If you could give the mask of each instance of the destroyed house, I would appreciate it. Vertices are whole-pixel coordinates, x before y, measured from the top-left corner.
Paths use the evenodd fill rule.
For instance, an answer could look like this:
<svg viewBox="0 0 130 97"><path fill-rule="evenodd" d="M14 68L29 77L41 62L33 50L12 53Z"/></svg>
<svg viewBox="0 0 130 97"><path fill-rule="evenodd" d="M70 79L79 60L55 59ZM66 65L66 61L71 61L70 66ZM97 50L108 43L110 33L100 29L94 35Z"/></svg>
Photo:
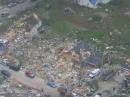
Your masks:
<svg viewBox="0 0 130 97"><path fill-rule="evenodd" d="M79 41L76 45L73 50L78 54L80 54L80 51L81 49L86 51L89 50L90 50L90 48L89 44L88 44L84 41Z"/></svg>
<svg viewBox="0 0 130 97"><path fill-rule="evenodd" d="M130 64L124 64L123 66L122 64L122 69L126 71L130 71Z"/></svg>
<svg viewBox="0 0 130 97"><path fill-rule="evenodd" d="M128 72L128 73L125 77L128 83L130 83L130 72Z"/></svg>
<svg viewBox="0 0 130 97"><path fill-rule="evenodd" d="M130 64L130 59L129 57L126 61L126 64Z"/></svg>
<svg viewBox="0 0 130 97"><path fill-rule="evenodd" d="M95 67L100 67L103 63L103 53L99 51L95 51L94 54L93 54L88 58L86 58L86 62L85 63L90 66Z"/></svg>
<svg viewBox="0 0 130 97"><path fill-rule="evenodd" d="M122 69L125 71L130 71L130 59L129 57L126 61L126 63L122 65Z"/></svg>
<svg viewBox="0 0 130 97"><path fill-rule="evenodd" d="M79 41L76 46L75 46L73 50L78 54L80 54L80 51L83 50L89 52L90 52L90 56L87 56L85 60L83 60L80 64L83 66L89 65L93 67L101 67L99 66L103 64L103 52L99 51L95 49L93 49L94 47L92 49L91 44L88 43L84 41Z"/></svg>
<svg viewBox="0 0 130 97"><path fill-rule="evenodd" d="M82 67L83 66L88 66L97 68L101 66L103 63L103 58L104 60L103 55L103 53L99 51L95 51L93 55L92 53L90 57L85 57L87 58L80 63Z"/></svg>

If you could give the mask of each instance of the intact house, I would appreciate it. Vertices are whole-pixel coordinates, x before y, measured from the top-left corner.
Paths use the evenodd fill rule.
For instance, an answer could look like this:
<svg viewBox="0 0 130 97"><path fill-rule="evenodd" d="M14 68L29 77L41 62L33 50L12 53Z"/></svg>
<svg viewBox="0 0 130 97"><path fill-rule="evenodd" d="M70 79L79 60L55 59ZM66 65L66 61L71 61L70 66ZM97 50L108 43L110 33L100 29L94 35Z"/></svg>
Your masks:
<svg viewBox="0 0 130 97"><path fill-rule="evenodd" d="M101 4L105 4L110 2L112 0L77 0L77 3L81 6L83 6L91 8L97 8L97 5L101 3Z"/></svg>

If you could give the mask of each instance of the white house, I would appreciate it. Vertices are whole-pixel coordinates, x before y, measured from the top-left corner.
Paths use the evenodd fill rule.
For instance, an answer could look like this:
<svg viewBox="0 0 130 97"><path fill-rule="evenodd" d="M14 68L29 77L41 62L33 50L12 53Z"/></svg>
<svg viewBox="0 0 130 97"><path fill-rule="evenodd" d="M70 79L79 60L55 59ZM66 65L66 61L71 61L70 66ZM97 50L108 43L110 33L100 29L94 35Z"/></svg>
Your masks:
<svg viewBox="0 0 130 97"><path fill-rule="evenodd" d="M106 4L110 2L112 0L77 0L77 3L81 6L83 6L91 8L97 8L97 6L99 3Z"/></svg>

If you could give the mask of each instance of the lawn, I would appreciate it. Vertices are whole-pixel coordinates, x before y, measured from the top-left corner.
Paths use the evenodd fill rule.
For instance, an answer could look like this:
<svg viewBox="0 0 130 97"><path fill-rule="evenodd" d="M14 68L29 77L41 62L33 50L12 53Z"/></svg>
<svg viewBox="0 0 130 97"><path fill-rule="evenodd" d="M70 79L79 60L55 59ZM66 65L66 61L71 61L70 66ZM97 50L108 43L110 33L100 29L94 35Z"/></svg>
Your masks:
<svg viewBox="0 0 130 97"><path fill-rule="evenodd" d="M119 2L116 2L114 1L108 4L104 5L102 5L98 8L93 10L94 9L83 8L76 6L65 1L58 0L49 1L41 2L30 11L31 14L33 12L37 14L43 22L43 25L48 25L48 31L51 35L53 39L54 36L65 37L71 37L75 35L76 32L78 38L86 40L91 42L92 43L93 43L100 48L104 49L106 45L111 46L115 46L113 50L117 50L126 54L129 56L130 52L129 50L130 46L129 47L130 40L129 35L130 37L130 17L123 14L126 10L126 9L130 8L130 0L116 0ZM88 21L88 19L96 15L94 14L98 12L102 12L108 13L108 15L102 22ZM64 14L64 8L66 7L68 7L73 8L71 9L75 11L75 14L68 15L68 16ZM104 43L94 43L92 40L92 38L98 39ZM49 3L51 6L50 10L46 7ZM110 32L112 32L112 36L110 38L109 33ZM84 16L80 16L82 12ZM109 11L107 12L106 12L106 8ZM120 47L124 47L123 49Z"/></svg>
<svg viewBox="0 0 130 97"><path fill-rule="evenodd" d="M8 4L9 2L9 0L0 0L0 6L3 6Z"/></svg>
<svg viewBox="0 0 130 97"><path fill-rule="evenodd" d="M35 7L32 11L38 14L38 15L43 22L44 25L48 25L49 31L51 31L51 34L54 35L58 35L59 37L63 37L67 36L68 38L68 34L72 34L73 33L69 33L75 31L78 29L86 29L84 28L79 26L72 23L71 23L64 18L63 12L62 8L63 10L62 6L60 6L58 5L63 2L59 2L59 0L54 0L56 1L46 2L42 2ZM49 10L47 10L45 6L48 4L52 4L53 2L53 5L51 9ZM70 37L72 37L71 35Z"/></svg>
<svg viewBox="0 0 130 97"><path fill-rule="evenodd" d="M1 22L0 23L1 23L0 26L0 34L2 34L7 31L9 27L13 24L14 20L15 19L7 19Z"/></svg>

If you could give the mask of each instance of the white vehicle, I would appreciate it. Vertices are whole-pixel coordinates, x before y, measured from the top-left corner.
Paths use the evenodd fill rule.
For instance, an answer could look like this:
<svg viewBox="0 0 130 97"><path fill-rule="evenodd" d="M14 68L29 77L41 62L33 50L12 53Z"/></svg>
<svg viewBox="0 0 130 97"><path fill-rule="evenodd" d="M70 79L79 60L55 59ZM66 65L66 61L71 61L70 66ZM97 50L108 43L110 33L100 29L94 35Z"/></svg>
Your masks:
<svg viewBox="0 0 130 97"><path fill-rule="evenodd" d="M0 43L5 43L3 44L8 43L8 40L6 39L0 39Z"/></svg>
<svg viewBox="0 0 130 97"><path fill-rule="evenodd" d="M98 68L96 69L95 69L89 73L89 77L93 78L94 77L100 74L101 70Z"/></svg>
<svg viewBox="0 0 130 97"><path fill-rule="evenodd" d="M99 95L95 95L95 97L102 97Z"/></svg>

